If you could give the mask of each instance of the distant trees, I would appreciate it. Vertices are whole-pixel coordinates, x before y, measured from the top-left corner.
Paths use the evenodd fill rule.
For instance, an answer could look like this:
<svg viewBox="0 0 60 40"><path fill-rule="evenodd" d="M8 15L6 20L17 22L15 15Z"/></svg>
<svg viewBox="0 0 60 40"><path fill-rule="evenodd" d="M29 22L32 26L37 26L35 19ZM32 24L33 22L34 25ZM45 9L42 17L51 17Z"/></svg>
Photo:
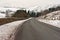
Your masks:
<svg viewBox="0 0 60 40"><path fill-rule="evenodd" d="M9 9L5 11L6 16L4 17L8 18L12 16L13 15L13 11L12 11ZM4 13L3 11L2 13ZM12 14L11 15L11 13L12 13Z"/></svg>
<svg viewBox="0 0 60 40"><path fill-rule="evenodd" d="M50 13L51 12L60 10L60 6L56 6L58 7L53 7L48 9Z"/></svg>
<svg viewBox="0 0 60 40"><path fill-rule="evenodd" d="M51 12L56 11L56 8L53 7L48 9L50 13Z"/></svg>
<svg viewBox="0 0 60 40"><path fill-rule="evenodd" d="M13 16L12 17L24 18L30 17L29 16L29 14L25 11L27 10L17 10Z"/></svg>
<svg viewBox="0 0 60 40"><path fill-rule="evenodd" d="M17 18L22 17L37 17L43 15L45 15L51 12L55 11L60 10L60 6L56 6L58 7L52 7L48 9L38 12L28 10L28 12L25 11L27 10L17 10L13 16L11 17L19 17Z"/></svg>
<svg viewBox="0 0 60 40"><path fill-rule="evenodd" d="M41 16L41 13L37 12L36 18L37 17Z"/></svg>
<svg viewBox="0 0 60 40"><path fill-rule="evenodd" d="M11 11L7 10L6 11L6 17L9 17L9 12Z"/></svg>
<svg viewBox="0 0 60 40"><path fill-rule="evenodd" d="M26 12L26 10L17 10L13 16L11 17L18 17L19 18L26 17L24 18L29 17L37 17L39 15L33 11L30 11Z"/></svg>
<svg viewBox="0 0 60 40"><path fill-rule="evenodd" d="M28 11L28 13L30 16L31 17L38 17L38 16L37 12L32 11Z"/></svg>
<svg viewBox="0 0 60 40"><path fill-rule="evenodd" d="M35 17L35 12L32 11L31 15L29 16L34 17Z"/></svg>
<svg viewBox="0 0 60 40"><path fill-rule="evenodd" d="M58 6L57 5L56 10L60 10L60 6Z"/></svg>
<svg viewBox="0 0 60 40"><path fill-rule="evenodd" d="M43 11L42 10L39 14L41 17L41 15L45 15L51 12L60 10L60 6L56 6L58 7L52 7Z"/></svg>

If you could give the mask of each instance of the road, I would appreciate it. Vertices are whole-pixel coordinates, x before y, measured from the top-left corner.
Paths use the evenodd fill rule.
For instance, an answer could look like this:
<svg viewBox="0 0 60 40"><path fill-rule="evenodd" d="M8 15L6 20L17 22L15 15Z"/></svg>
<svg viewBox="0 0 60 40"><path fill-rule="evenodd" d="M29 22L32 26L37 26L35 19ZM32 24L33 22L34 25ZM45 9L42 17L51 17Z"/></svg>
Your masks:
<svg viewBox="0 0 60 40"><path fill-rule="evenodd" d="M15 40L60 40L60 29L55 27L51 25L46 24L38 21L34 19L31 19L29 20L22 24L22 25L18 30L15 36Z"/></svg>

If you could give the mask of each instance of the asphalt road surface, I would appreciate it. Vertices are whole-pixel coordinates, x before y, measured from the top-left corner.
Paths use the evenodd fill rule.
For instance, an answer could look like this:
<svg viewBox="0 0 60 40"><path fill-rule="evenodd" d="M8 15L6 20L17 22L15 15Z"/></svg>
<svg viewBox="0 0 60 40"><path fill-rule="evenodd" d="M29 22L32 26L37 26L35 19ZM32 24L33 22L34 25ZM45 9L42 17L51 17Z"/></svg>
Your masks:
<svg viewBox="0 0 60 40"><path fill-rule="evenodd" d="M22 25L18 30L15 36L15 40L60 40L60 29L50 25L40 22L34 19L31 19L29 20L22 24Z"/></svg>

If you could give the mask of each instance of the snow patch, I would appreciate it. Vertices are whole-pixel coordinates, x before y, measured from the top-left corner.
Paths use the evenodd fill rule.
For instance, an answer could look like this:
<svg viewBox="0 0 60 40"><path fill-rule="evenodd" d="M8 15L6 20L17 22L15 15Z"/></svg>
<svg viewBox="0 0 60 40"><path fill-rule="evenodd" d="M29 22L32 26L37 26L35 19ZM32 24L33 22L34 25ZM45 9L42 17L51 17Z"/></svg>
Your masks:
<svg viewBox="0 0 60 40"><path fill-rule="evenodd" d="M60 28L60 20L50 20L38 19L38 21L46 23L57 27Z"/></svg>
<svg viewBox="0 0 60 40"><path fill-rule="evenodd" d="M5 24L1 26L0 27L0 40L14 40L15 32L17 31L18 27L19 27L26 21L32 18L29 18L29 19L17 21L6 24Z"/></svg>
<svg viewBox="0 0 60 40"><path fill-rule="evenodd" d="M0 18L5 18L6 15L1 13L0 14Z"/></svg>

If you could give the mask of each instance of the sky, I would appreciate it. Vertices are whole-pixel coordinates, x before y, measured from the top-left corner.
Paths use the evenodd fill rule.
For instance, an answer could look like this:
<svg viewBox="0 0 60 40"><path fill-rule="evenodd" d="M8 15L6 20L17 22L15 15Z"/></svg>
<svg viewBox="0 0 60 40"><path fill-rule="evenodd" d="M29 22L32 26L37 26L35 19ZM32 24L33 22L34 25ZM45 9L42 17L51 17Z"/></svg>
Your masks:
<svg viewBox="0 0 60 40"><path fill-rule="evenodd" d="M46 7L50 5L60 4L60 0L0 0L0 7L6 6L13 7L21 7L28 8L38 6L42 7Z"/></svg>
<svg viewBox="0 0 60 40"><path fill-rule="evenodd" d="M4 10L6 9L2 8L1 7L8 7L6 6L11 7L19 7L26 8L33 9L37 8L38 10L39 6L41 10L42 9L48 8L54 5L60 4L60 0L0 0L0 2L0 9ZM13 10L15 10L14 8Z"/></svg>

